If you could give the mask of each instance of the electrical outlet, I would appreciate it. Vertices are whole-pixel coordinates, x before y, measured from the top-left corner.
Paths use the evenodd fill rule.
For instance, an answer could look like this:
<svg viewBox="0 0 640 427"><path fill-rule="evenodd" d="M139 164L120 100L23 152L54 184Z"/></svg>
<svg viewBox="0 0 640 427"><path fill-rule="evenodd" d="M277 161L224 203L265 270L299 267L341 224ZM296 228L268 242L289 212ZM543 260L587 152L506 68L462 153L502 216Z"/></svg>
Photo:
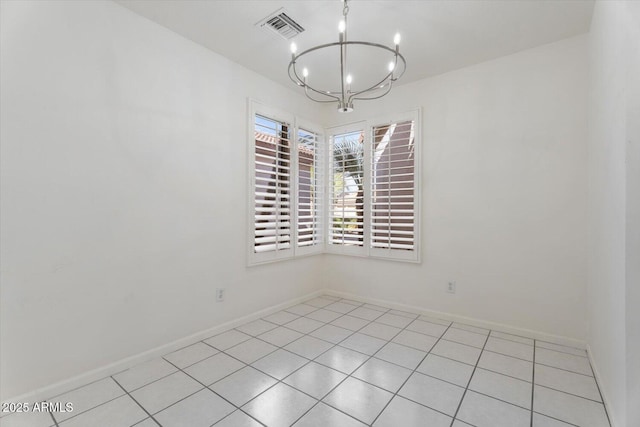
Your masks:
<svg viewBox="0 0 640 427"><path fill-rule="evenodd" d="M449 293L455 294L456 292L456 282L454 281L449 281L447 285L446 291Z"/></svg>
<svg viewBox="0 0 640 427"><path fill-rule="evenodd" d="M217 288L216 291L216 300L217 302L221 302L224 301L226 292L224 288Z"/></svg>

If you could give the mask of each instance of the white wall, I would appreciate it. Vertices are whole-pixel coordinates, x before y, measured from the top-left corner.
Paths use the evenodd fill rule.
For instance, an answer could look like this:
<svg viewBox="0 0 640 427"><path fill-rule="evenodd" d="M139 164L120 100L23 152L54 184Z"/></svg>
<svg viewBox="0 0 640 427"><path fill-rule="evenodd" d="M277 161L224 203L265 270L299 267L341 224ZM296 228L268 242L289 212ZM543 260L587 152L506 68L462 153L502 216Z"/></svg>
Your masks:
<svg viewBox="0 0 640 427"><path fill-rule="evenodd" d="M315 291L318 263L312 258L247 269L245 256L246 156L247 96L313 119L319 110L305 99L111 2L4 2L1 11L1 87L2 235L1 344L2 400L145 351L240 316ZM227 287L226 303L214 303L215 287Z"/></svg>
<svg viewBox="0 0 640 427"><path fill-rule="evenodd" d="M640 359L640 76L640 27L640 2L626 4L627 53L626 78L627 85L626 92L626 217L626 296L625 300L626 332L626 412L627 427L640 425Z"/></svg>
<svg viewBox="0 0 640 427"><path fill-rule="evenodd" d="M626 212L626 295L625 301L626 329L626 408L628 426L640 425L640 356L640 76L640 28L640 3L636 2L632 4L627 4L627 41L628 45L627 66L627 102L626 111L627 142L626 165L626 197L627 201Z"/></svg>
<svg viewBox="0 0 640 427"><path fill-rule="evenodd" d="M293 93L111 2L1 2L1 192L1 399L5 399L102 366L243 315L325 287L578 339L586 339L587 221L587 36L580 36L397 88L379 104L359 103L352 116L328 113ZM336 124L423 106L422 261L420 265L326 256L249 268L245 268L246 144L246 100L248 96L326 123ZM214 292L219 285L228 288L227 302L214 304ZM452 296L443 291L447 280L457 280L458 293ZM606 349L607 326L618 327L604 316L602 351ZM599 310L592 306L591 320L599 320Z"/></svg>
<svg viewBox="0 0 640 427"><path fill-rule="evenodd" d="M353 258L325 257L325 286L342 291L582 340L586 338L586 187L587 53L587 36L579 36L396 88L384 101L373 103L359 102L351 116L333 112L328 122L337 124L423 106L422 261L420 265ZM445 294L445 283L450 280L457 281L457 294Z"/></svg>
<svg viewBox="0 0 640 427"><path fill-rule="evenodd" d="M639 425L640 421L638 410L639 393L640 327L638 284L640 259L639 238L638 200L640 196L639 149L640 94L638 88L640 41L640 15L637 4L630 2L607 1L596 3L590 33L590 68L589 163L589 253L588 297L589 344L604 394L608 397L609 413L615 427Z"/></svg>

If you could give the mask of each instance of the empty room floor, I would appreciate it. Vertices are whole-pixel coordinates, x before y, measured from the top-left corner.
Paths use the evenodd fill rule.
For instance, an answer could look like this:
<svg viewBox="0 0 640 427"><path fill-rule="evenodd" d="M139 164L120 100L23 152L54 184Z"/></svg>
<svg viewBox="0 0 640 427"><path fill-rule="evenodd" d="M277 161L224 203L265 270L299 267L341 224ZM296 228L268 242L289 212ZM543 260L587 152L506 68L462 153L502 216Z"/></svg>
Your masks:
<svg viewBox="0 0 640 427"><path fill-rule="evenodd" d="M514 427L610 426L586 351L541 341L331 296L321 296L214 336L177 351L53 398L51 402L74 402L74 411L66 413L15 414L2 418L2 427L25 425L34 427L63 426L190 426L242 427L247 426L351 426Z"/></svg>

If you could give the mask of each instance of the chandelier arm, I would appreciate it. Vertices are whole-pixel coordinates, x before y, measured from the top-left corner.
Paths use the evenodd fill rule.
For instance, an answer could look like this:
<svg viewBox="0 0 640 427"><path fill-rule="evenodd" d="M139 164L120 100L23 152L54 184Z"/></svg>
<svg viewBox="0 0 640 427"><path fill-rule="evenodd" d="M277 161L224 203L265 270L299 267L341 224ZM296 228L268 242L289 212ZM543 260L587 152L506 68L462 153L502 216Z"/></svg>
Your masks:
<svg viewBox="0 0 640 427"><path fill-rule="evenodd" d="M305 93L308 98L316 102L339 102L340 98L332 94L320 91L315 89L308 84L298 76L294 61L291 61L289 65L288 72L290 79L305 89ZM318 100L312 97L308 93L308 89L321 95L328 97L333 99L331 100ZM292 70L295 78L291 74Z"/></svg>
<svg viewBox="0 0 640 427"><path fill-rule="evenodd" d="M377 96L373 97L356 97L355 94L351 97L349 98L349 102L351 102L354 100L373 100L381 98L388 94L391 90L393 84L393 80L392 79L389 83L387 90L383 93Z"/></svg>
<svg viewBox="0 0 640 427"><path fill-rule="evenodd" d="M392 72L388 74L382 79L382 80L368 88L354 93L350 96L350 99L355 99L353 98L363 93L365 93L373 90L384 84L387 80L391 80L392 82L392 79L388 79L392 76Z"/></svg>
<svg viewBox="0 0 640 427"><path fill-rule="evenodd" d="M390 52L396 55L396 50L389 47L378 43L359 41L345 41L341 42L339 41L337 42L327 43L310 48L296 55L290 62L296 62L300 58L305 55L314 51L334 46L347 45L365 45L367 46L381 48ZM406 64L406 62L402 54L398 53L398 57L401 57Z"/></svg>
<svg viewBox="0 0 640 427"><path fill-rule="evenodd" d="M339 102L339 98L325 93L320 92L314 89L307 85L305 85L305 95L310 99L316 102L323 103L333 103L337 101ZM321 100L313 98L307 89L309 89L308 88L315 92L319 93L322 95L327 96L332 98L334 99L328 100Z"/></svg>
<svg viewBox="0 0 640 427"><path fill-rule="evenodd" d="M316 46L306 50L297 55L295 42L291 44L292 57L288 67L288 75L293 82L304 88L305 96L312 101L321 103L338 102L338 112L353 112L353 100L370 100L382 98L390 92L394 82L403 76L406 71L407 65L405 58L399 51L400 34L396 33L394 40L395 49L377 43L356 41L352 42L347 40L347 16L349 12L349 0L343 0L343 18L339 26L339 41ZM385 50L394 54L393 61L389 63L389 72L379 81L373 85L360 91L352 92L352 77L349 73L347 57L349 45L358 45L372 47ZM303 79L298 75L296 65L298 58L317 50L335 46L339 48L340 82L339 91L323 90L316 89L307 83L308 70L303 68ZM402 63L402 70L399 69L399 58ZM316 99L315 94L324 99Z"/></svg>
<svg viewBox="0 0 640 427"><path fill-rule="evenodd" d="M295 63L296 62L292 61L289 63L288 70L288 74L291 80L295 83L299 85L304 85L304 81L300 80L295 70ZM295 76L295 78L291 75L292 68Z"/></svg>
<svg viewBox="0 0 640 427"><path fill-rule="evenodd" d="M305 93L308 98L316 102L336 102L346 104L350 103L354 100L371 100L380 98L389 93L392 87L392 83L399 79L406 72L406 60L403 55L396 50L382 44L362 41L349 41L343 40L343 41L328 43L310 48L293 57L289 64L289 76L292 81L305 89ZM323 91L314 88L308 84L298 76L295 65L299 58L314 51L335 46L342 48L348 45L361 45L379 48L389 51L395 55L395 64L394 71L396 71L399 57L403 66L401 72L394 78L392 78L393 72L388 73L381 81L367 89L354 93L347 97L343 89L341 93ZM363 97L357 96L373 90L387 81L389 82L388 88L383 94L373 97ZM330 101L317 100L309 95L308 90L323 96L334 99ZM341 76L343 76L343 69L341 65ZM342 80L342 86L344 86L344 77ZM342 98L337 95L345 94Z"/></svg>
<svg viewBox="0 0 640 427"><path fill-rule="evenodd" d="M396 53L395 61L396 67L398 62L398 57L402 58L403 66L403 72L395 79L391 77L393 77L393 73L395 70L395 66L393 71L389 72L384 78L377 83L366 89L353 93L349 99L363 99L361 98L355 98L359 95L368 92L377 88L386 82L387 80L394 81L401 77L404 72L406 68L406 62L402 56L398 53ZM374 99L376 98L371 98Z"/></svg>
<svg viewBox="0 0 640 427"><path fill-rule="evenodd" d="M394 78L391 80L395 81L401 78L404 74L406 72L407 66L406 60L403 55L398 52L397 54L396 63L396 67L394 67L394 71L396 71L397 67L397 58L399 57L402 61L402 69L400 73Z"/></svg>
<svg viewBox="0 0 640 427"><path fill-rule="evenodd" d="M328 97L333 98L333 100L327 102L340 102L340 98L337 96L330 94L328 94L319 90L315 89L309 85L307 85L309 84L305 85L305 92L307 92L307 88L316 93L320 95Z"/></svg>

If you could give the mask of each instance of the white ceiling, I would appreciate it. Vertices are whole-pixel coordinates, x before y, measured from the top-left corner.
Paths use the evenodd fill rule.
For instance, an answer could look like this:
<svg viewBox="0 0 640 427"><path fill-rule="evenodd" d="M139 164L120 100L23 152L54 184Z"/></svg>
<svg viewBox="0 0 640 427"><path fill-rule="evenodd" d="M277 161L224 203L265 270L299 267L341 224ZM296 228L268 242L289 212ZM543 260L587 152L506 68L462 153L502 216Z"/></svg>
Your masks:
<svg viewBox="0 0 640 427"><path fill-rule="evenodd" d="M401 51L407 59L408 69L400 83L410 82L586 32L589 30L594 0L444 0L382 1L356 0L349 2L348 29L349 39L376 42L391 46L394 34L399 31L402 36ZM281 8L306 29L294 39L301 51L319 44L337 41L338 35L337 25L342 16L342 0L309 1L235 0L114 0L119 4L168 28L226 57L275 81L294 87L287 74L290 42L255 25L265 17ZM354 72L354 83L381 75L388 60L368 59L376 63L365 69L359 68ZM316 83L329 75L310 66L310 82ZM358 58L353 51L350 63L355 69ZM337 72L338 55L330 65Z"/></svg>

